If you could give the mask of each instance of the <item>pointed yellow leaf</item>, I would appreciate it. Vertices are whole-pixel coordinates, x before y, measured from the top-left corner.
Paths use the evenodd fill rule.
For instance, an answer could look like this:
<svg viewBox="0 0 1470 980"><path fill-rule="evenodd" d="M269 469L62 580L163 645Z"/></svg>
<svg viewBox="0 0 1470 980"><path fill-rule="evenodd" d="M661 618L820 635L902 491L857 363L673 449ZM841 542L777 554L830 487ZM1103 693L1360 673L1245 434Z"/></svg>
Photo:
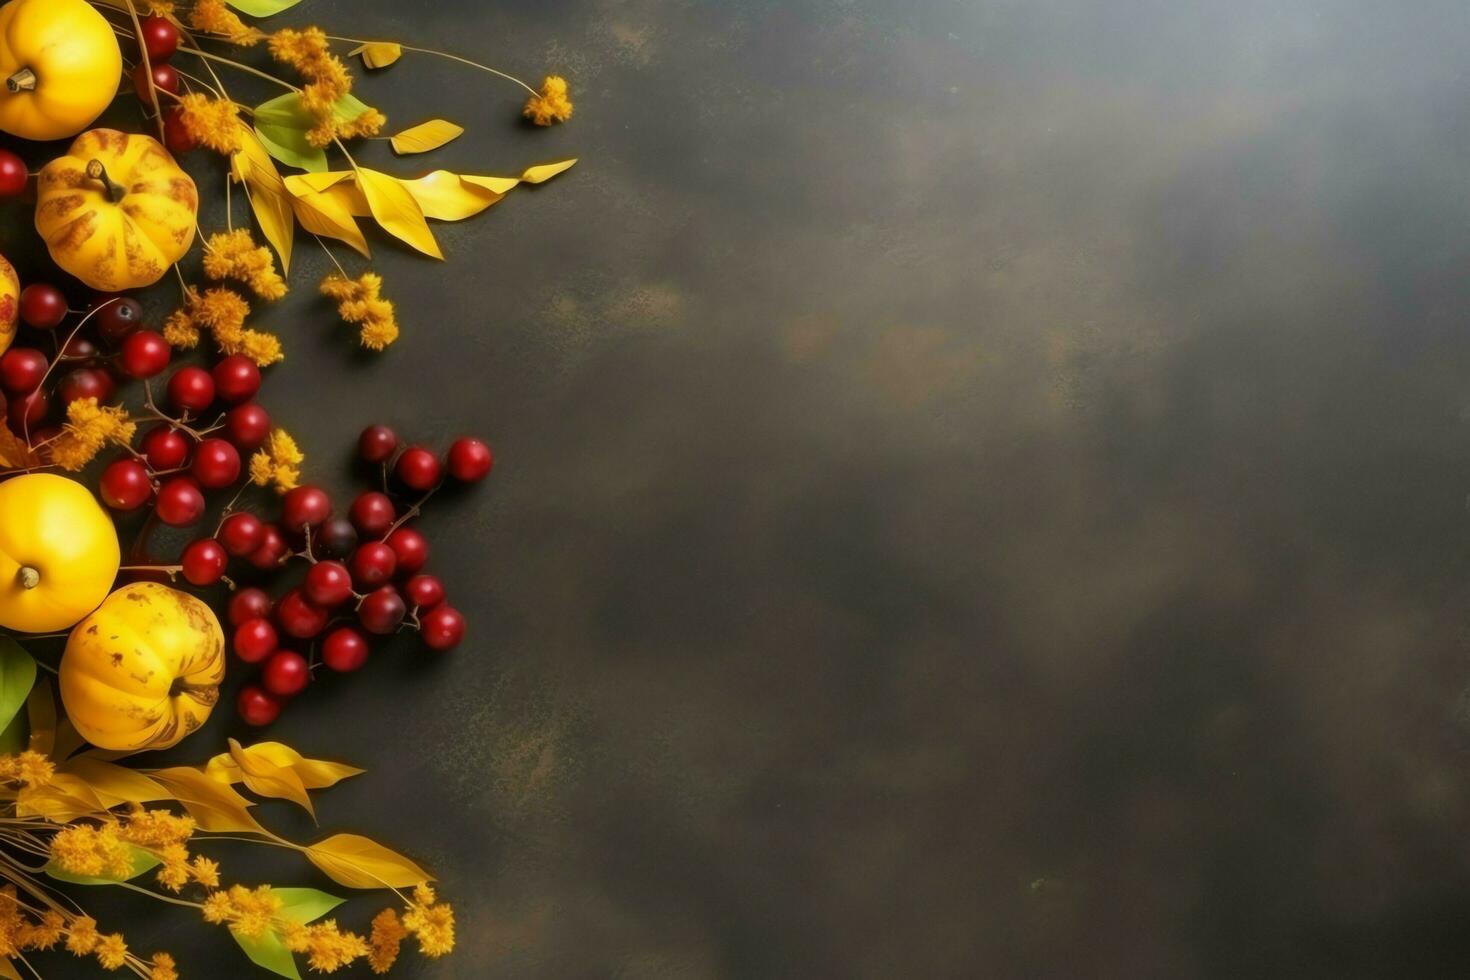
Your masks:
<svg viewBox="0 0 1470 980"><path fill-rule="evenodd" d="M25 468L39 465L41 461L38 455L21 439L4 426L0 426L0 469Z"/></svg>
<svg viewBox="0 0 1470 980"><path fill-rule="evenodd" d="M152 777L165 785L195 820L201 829L216 832L243 832L266 833L265 829L249 814L249 807L253 804L227 784L216 780L198 769L187 767L174 767L149 772Z"/></svg>
<svg viewBox="0 0 1470 980"><path fill-rule="evenodd" d="M46 785L20 791L17 803L17 813L21 816L37 815L58 823L66 823L86 816L99 814L108 808L84 780L72 774L57 772Z"/></svg>
<svg viewBox="0 0 1470 980"><path fill-rule="evenodd" d="M351 170L310 173L306 173L285 177L285 184L289 192L295 194L300 192L300 188L304 187L313 192L321 193L325 192L335 185L354 178L354 174Z"/></svg>
<svg viewBox="0 0 1470 980"><path fill-rule="evenodd" d="M86 783L103 803L110 807L125 803L141 803L169 799L173 796L164 785L141 772L104 761L85 757L79 757L59 765L57 772L74 776Z"/></svg>
<svg viewBox="0 0 1470 980"><path fill-rule="evenodd" d="M231 156L231 167L236 180L244 184L253 211L263 234L279 254L283 275L289 271L294 229L294 212L282 179L266 148L252 130L245 129L242 139L242 149Z"/></svg>
<svg viewBox="0 0 1470 980"><path fill-rule="evenodd" d="M530 167L522 174L521 179L527 183L539 184L569 169L577 162L577 158L563 161Z"/></svg>
<svg viewBox="0 0 1470 980"><path fill-rule="evenodd" d="M414 154L431 151L449 143L464 133L463 127L443 119L436 118L402 131L390 138L393 150L400 155Z"/></svg>
<svg viewBox="0 0 1470 980"><path fill-rule="evenodd" d="M324 191L313 190L303 178L310 175L292 175L285 178L285 185L291 196L292 207L298 221L304 229L313 234L342 241L366 257L370 256L369 247L354 217L353 211L344 197L330 186Z"/></svg>
<svg viewBox="0 0 1470 980"><path fill-rule="evenodd" d="M370 42L361 45L349 52L349 56L361 55L365 67L372 69L384 68L396 62L401 57L402 51L401 47L398 43L390 42Z"/></svg>
<svg viewBox="0 0 1470 980"><path fill-rule="evenodd" d="M13 960L8 956L0 959L0 978L5 978L5 980L22 980L21 976L14 965Z"/></svg>
<svg viewBox="0 0 1470 980"><path fill-rule="evenodd" d="M442 260L443 255L430 229L420 206L409 191L395 178L383 173L360 167L357 171L357 183L375 219L384 230L427 255Z"/></svg>
<svg viewBox="0 0 1470 980"><path fill-rule="evenodd" d="M522 182L520 178L499 177L475 175L459 175L459 179L465 184L502 196Z"/></svg>
<svg viewBox="0 0 1470 980"><path fill-rule="evenodd" d="M352 834L338 834L305 848L305 855L324 872L340 884L358 889L407 888L432 879L428 873L407 858L365 837Z"/></svg>
<svg viewBox="0 0 1470 980"><path fill-rule="evenodd" d="M56 705L49 678L42 676L36 680L28 696L26 704L30 732L28 749L51 757L55 745L57 718Z"/></svg>
<svg viewBox="0 0 1470 980"><path fill-rule="evenodd" d="M286 799L301 806L314 816L314 809L300 776L290 766L280 766L261 755L247 753L236 739L228 739L230 755L241 771L243 782L250 790L261 796Z"/></svg>
<svg viewBox="0 0 1470 980"><path fill-rule="evenodd" d="M278 766L293 769L307 789L327 788L346 778L360 774L365 770L339 763L304 758L297 751L283 743L269 741L254 744L243 749L244 754L264 759ZM215 778L228 782L239 782L242 778L242 772L232 753L222 753L212 758L206 767L206 772Z"/></svg>
<svg viewBox="0 0 1470 980"><path fill-rule="evenodd" d="M460 176L445 170L438 170L415 180L401 180L400 182L418 202L426 217L438 220L458 221L479 213L500 200L504 193L465 183ZM511 179L511 187L519 182Z"/></svg>

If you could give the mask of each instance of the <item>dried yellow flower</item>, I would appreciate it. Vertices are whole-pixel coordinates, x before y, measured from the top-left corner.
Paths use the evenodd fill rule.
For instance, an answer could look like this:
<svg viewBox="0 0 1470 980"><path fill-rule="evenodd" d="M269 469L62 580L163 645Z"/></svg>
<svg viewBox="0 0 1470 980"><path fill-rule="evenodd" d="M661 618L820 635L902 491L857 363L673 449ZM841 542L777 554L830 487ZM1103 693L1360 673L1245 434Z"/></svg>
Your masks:
<svg viewBox="0 0 1470 980"><path fill-rule="evenodd" d="M267 300L279 299L287 293L286 283L275 269L274 258L269 248L256 244L247 228L213 234L207 239L203 263L204 272L211 279L235 279L247 284L257 296Z"/></svg>
<svg viewBox="0 0 1470 980"><path fill-rule="evenodd" d="M169 843L155 852L163 863L157 874L157 880L162 887L177 893L190 881L189 853L182 843Z"/></svg>
<svg viewBox="0 0 1470 980"><path fill-rule="evenodd" d="M82 915L74 918L67 930L66 948L75 955L80 956L90 954L97 945L99 937L96 927L96 921L90 917Z"/></svg>
<svg viewBox="0 0 1470 980"><path fill-rule="evenodd" d="M327 36L319 28L309 27L302 30L282 29L271 36L269 46L273 59L296 68L306 81L300 93L301 104L317 123L307 134L308 143L317 147L329 146L334 140L377 135L387 120L377 109L367 108L349 119L340 113L340 100L352 90L352 77L345 63L331 53Z"/></svg>
<svg viewBox="0 0 1470 980"><path fill-rule="evenodd" d="M362 937L350 932L344 932L338 928L334 920L328 920L287 930L283 939L289 951L307 953L309 966L314 970L331 973L369 954L369 947Z"/></svg>
<svg viewBox="0 0 1470 980"><path fill-rule="evenodd" d="M201 93L190 93L181 97L178 104L179 120L186 132L197 142L222 154L232 154L242 149L245 130L244 126L239 118L237 105L231 101L215 99Z"/></svg>
<svg viewBox="0 0 1470 980"><path fill-rule="evenodd" d="M320 284L321 293L337 302L339 315L344 321L360 326L360 343L369 350L382 351L400 336L393 303L380 296L382 280L376 273L368 272L353 280L336 273L329 274Z"/></svg>
<svg viewBox="0 0 1470 980"><path fill-rule="evenodd" d="M272 928L274 919L282 904L282 900L274 894L268 884L252 889L237 885L226 891L213 891L206 898L201 909L204 920L213 924L227 924L244 936L255 938L262 936Z"/></svg>
<svg viewBox="0 0 1470 980"><path fill-rule="evenodd" d="M408 932L401 923L395 910L390 907L378 913L372 921L369 941L371 948L368 955L369 964L374 973L382 974L388 972L397 959L403 939L407 937Z"/></svg>
<svg viewBox="0 0 1470 980"><path fill-rule="evenodd" d="M118 933L113 933L101 939L95 951L98 961L106 970L117 970L126 963L127 947L123 936Z"/></svg>
<svg viewBox="0 0 1470 980"><path fill-rule="evenodd" d="M402 919L403 925L417 937L423 954L432 958L440 957L452 951L455 943L454 916L452 906L446 902L430 905L412 905Z"/></svg>
<svg viewBox="0 0 1470 980"><path fill-rule="evenodd" d="M219 866L217 862L202 856L196 856L191 863L189 871L193 880L207 888L217 888L219 884Z"/></svg>
<svg viewBox="0 0 1470 980"><path fill-rule="evenodd" d="M115 825L106 824L99 827L83 824L72 824L57 832L51 840L51 859L64 870L72 874L91 877L115 876L120 877L128 875L132 869L132 854L128 844L120 837Z"/></svg>
<svg viewBox="0 0 1470 980"><path fill-rule="evenodd" d="M182 843L193 835L196 825L191 817L178 815L163 809L147 810L135 804L120 828L121 837L131 843L146 846L160 846Z"/></svg>
<svg viewBox="0 0 1470 980"><path fill-rule="evenodd" d="M174 959L167 952L157 952L152 955L150 962L150 980L179 980L179 976Z"/></svg>
<svg viewBox="0 0 1470 980"><path fill-rule="evenodd" d="M556 75L548 75L544 80L539 94L533 96L526 102L522 114L539 126L548 126L569 120L573 116L574 107L568 96L569 89L565 79Z"/></svg>
<svg viewBox="0 0 1470 980"><path fill-rule="evenodd" d="M136 432L136 424L131 421L126 410L117 406L100 406L96 397L74 400L67 407L67 420L62 433L47 445L52 462L69 471L76 471L85 467L109 443L121 446L130 445Z"/></svg>
<svg viewBox="0 0 1470 980"><path fill-rule="evenodd" d="M265 35L257 29L247 25L235 14L227 8L222 0L196 0L189 15L189 23L195 30L216 35L235 44L249 46L258 43Z"/></svg>
<svg viewBox="0 0 1470 980"><path fill-rule="evenodd" d="M54 765L50 759L37 752L27 750L15 755L0 755L0 781L17 782L26 787L34 787L43 785L49 782L54 774Z"/></svg>
<svg viewBox="0 0 1470 980"><path fill-rule="evenodd" d="M285 430L277 428L272 431L265 446L252 455L249 465L249 474L252 482L261 487L274 485L278 492L283 493L299 485L301 464L304 457L294 440Z"/></svg>

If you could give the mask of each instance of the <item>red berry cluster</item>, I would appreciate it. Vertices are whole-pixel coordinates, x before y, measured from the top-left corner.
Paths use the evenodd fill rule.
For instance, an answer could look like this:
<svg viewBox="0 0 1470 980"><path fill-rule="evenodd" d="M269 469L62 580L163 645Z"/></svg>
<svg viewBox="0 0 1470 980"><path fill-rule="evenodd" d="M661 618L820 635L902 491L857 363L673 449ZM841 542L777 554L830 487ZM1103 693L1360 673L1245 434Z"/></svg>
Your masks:
<svg viewBox="0 0 1470 980"><path fill-rule="evenodd" d="M244 558L257 568L271 569L298 558L309 563L303 581L274 600L260 587L238 590L229 603L228 618L235 630L231 646L242 661L262 664L257 681L242 688L237 703L239 714L250 725L264 725L276 720L286 700L306 689L318 664L341 674L358 670L368 658L372 636L390 635L404 628L416 629L427 647L440 652L458 646L465 634L463 615L447 602L443 582L424 571L430 551L426 536L407 524L446 479L472 484L486 478L494 464L490 448L478 439L460 438L442 458L420 446L399 449L397 436L385 426L369 426L359 438L359 455L368 463L383 465L384 490L364 490L353 499L345 516L338 514L328 493L315 486L299 486L282 496L279 522L267 524L248 512L226 513L213 537L190 544L182 559L185 578L219 580L229 556ZM295 648L310 644L318 654L310 660ZM390 471L398 498L388 492Z"/></svg>

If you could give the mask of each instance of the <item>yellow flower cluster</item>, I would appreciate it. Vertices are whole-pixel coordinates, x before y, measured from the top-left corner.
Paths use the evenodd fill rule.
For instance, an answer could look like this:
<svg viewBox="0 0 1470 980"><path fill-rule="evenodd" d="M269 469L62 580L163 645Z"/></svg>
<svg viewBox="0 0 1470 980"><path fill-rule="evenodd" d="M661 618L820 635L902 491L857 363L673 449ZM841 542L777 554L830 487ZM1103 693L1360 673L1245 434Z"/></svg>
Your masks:
<svg viewBox="0 0 1470 980"><path fill-rule="evenodd" d="M387 120L377 109L366 108L353 117L344 117L340 110L340 102L352 89L352 77L345 63L331 53L325 32L315 26L303 30L283 29L272 35L269 44L273 59L296 68L306 81L301 93L301 104L315 119L316 125L307 132L307 140L313 147L326 147L335 140L378 135Z"/></svg>
<svg viewBox="0 0 1470 980"><path fill-rule="evenodd" d="M283 493L299 485L301 465L304 461L304 456L291 436L284 429L276 428L271 432L266 445L251 456L248 472L253 483L262 487L274 485L278 492Z"/></svg>
<svg viewBox="0 0 1470 980"><path fill-rule="evenodd" d="M423 955L436 959L452 951L455 943L453 907L448 903L439 903L432 887L423 882L414 890L414 897L402 921L407 930L416 935Z"/></svg>
<svg viewBox="0 0 1470 980"><path fill-rule="evenodd" d="M233 101L212 98L202 93L187 93L178 100L179 120L187 134L200 144L222 154L232 154L242 149L245 129L238 115L238 108Z"/></svg>
<svg viewBox="0 0 1470 980"><path fill-rule="evenodd" d="M188 349L198 345L201 327L209 330L220 350L226 354L242 354L263 367L283 360L284 356L279 339L273 334L244 327L251 306L240 294L225 288L210 288L201 292L192 286L185 289L184 304L164 321L163 336L174 347Z"/></svg>
<svg viewBox="0 0 1470 980"><path fill-rule="evenodd" d="M199 31L219 36L233 43L249 47L259 42L265 36L260 30L248 26L235 14L227 8L222 0L195 0L189 16L190 26Z"/></svg>
<svg viewBox="0 0 1470 980"><path fill-rule="evenodd" d="M382 278L375 273L367 272L354 280L335 273L328 275L320 284L321 293L337 302L339 315L345 322L360 325L360 343L367 349L381 351L398 339L399 331L393 303L381 297Z"/></svg>
<svg viewBox="0 0 1470 980"><path fill-rule="evenodd" d="M132 850L113 823L96 826L86 824L71 824L57 832L51 840L51 858L62 870L75 875L91 877L127 877L132 871Z"/></svg>
<svg viewBox="0 0 1470 980"><path fill-rule="evenodd" d="M24 914L14 885L6 885L0 892L0 956L11 957L26 950L46 950L52 948L61 938L64 928L64 917L59 911L49 910L36 917L36 913Z"/></svg>
<svg viewBox="0 0 1470 980"><path fill-rule="evenodd" d="M569 120L573 116L574 107L568 96L569 92L568 85L565 79L556 75L549 75L544 80L539 94L532 96L524 106L523 115L539 126L548 126Z"/></svg>
<svg viewBox="0 0 1470 980"><path fill-rule="evenodd" d="M78 471L90 463L106 444L129 446L136 432L136 424L131 421L126 410L118 406L100 406L96 397L74 400L67 407L67 421L61 433L47 445L52 462L68 471Z"/></svg>
<svg viewBox="0 0 1470 980"><path fill-rule="evenodd" d="M349 965L356 960L369 954L369 947L365 940L355 933L342 931L331 918L311 925L287 923L282 939L291 952L307 953L309 966L314 970L330 973Z"/></svg>
<svg viewBox="0 0 1470 980"><path fill-rule="evenodd" d="M159 847L172 844L181 844L193 835L196 825L191 817L178 815L169 811L160 809L146 810L135 803L121 827L121 836L130 843L147 847Z"/></svg>
<svg viewBox="0 0 1470 980"><path fill-rule="evenodd" d="M87 916L76 916L67 929L66 948L76 956L94 954L100 965L109 970L120 969L127 961L128 950L123 936L118 933L103 935L98 932L95 920Z"/></svg>
<svg viewBox="0 0 1470 980"><path fill-rule="evenodd" d="M203 264L204 273L213 280L233 279L243 282L259 297L266 300L277 300L287 293L286 283L276 271L273 256L269 249L256 244L247 228L231 231L212 234L206 242Z"/></svg>
<svg viewBox="0 0 1470 980"><path fill-rule="evenodd" d="M259 938L273 928L273 921L282 904L280 897L273 894L269 884L252 889L236 884L229 889L211 892L203 902L202 913L206 921L215 924L226 924L241 935L252 938Z"/></svg>
<svg viewBox="0 0 1470 980"><path fill-rule="evenodd" d="M27 750L15 755L0 755L0 781L19 783L21 786L32 788L49 783L54 773L54 765L50 759L38 752Z"/></svg>
<svg viewBox="0 0 1470 980"><path fill-rule="evenodd" d="M373 972L380 974L387 973L397 959L402 941L410 934L400 921L395 909L389 908L383 910L372 920L369 940L371 948L368 954L369 964Z"/></svg>

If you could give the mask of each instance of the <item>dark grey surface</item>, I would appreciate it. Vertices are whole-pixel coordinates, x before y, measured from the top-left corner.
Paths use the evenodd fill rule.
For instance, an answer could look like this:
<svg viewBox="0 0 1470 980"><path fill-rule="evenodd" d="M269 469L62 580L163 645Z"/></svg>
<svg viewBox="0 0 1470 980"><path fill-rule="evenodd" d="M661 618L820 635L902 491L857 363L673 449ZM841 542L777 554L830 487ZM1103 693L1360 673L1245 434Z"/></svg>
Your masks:
<svg viewBox="0 0 1470 980"><path fill-rule="evenodd" d="M501 173L571 153L583 160L566 178L439 233L452 260L438 267L375 241L406 335L386 359L362 362L305 287L273 313L291 357L269 380L269 401L335 486L346 487L345 444L370 419L440 442L466 429L491 438L502 460L488 491L433 510L434 565L471 617L472 641L429 666L410 644L296 705L271 735L372 771L322 798L323 828L355 827L403 847L436 869L460 911L461 949L432 968L408 958L402 975L473 978L1458 976L1470 954L1466 539L1470 265L1470 10L1451 2L685 2L638 0L500 4L309 0L283 20L449 48L529 76L560 69L572 80L578 118L549 133L514 126L517 94L465 71L411 57L361 89L400 125L439 114L470 126L466 137L420 164ZM229 940L169 911L127 923L138 945L173 948L191 975L236 968ZM215 725L182 748L215 752L229 725ZM301 283L326 266L301 242Z"/></svg>

